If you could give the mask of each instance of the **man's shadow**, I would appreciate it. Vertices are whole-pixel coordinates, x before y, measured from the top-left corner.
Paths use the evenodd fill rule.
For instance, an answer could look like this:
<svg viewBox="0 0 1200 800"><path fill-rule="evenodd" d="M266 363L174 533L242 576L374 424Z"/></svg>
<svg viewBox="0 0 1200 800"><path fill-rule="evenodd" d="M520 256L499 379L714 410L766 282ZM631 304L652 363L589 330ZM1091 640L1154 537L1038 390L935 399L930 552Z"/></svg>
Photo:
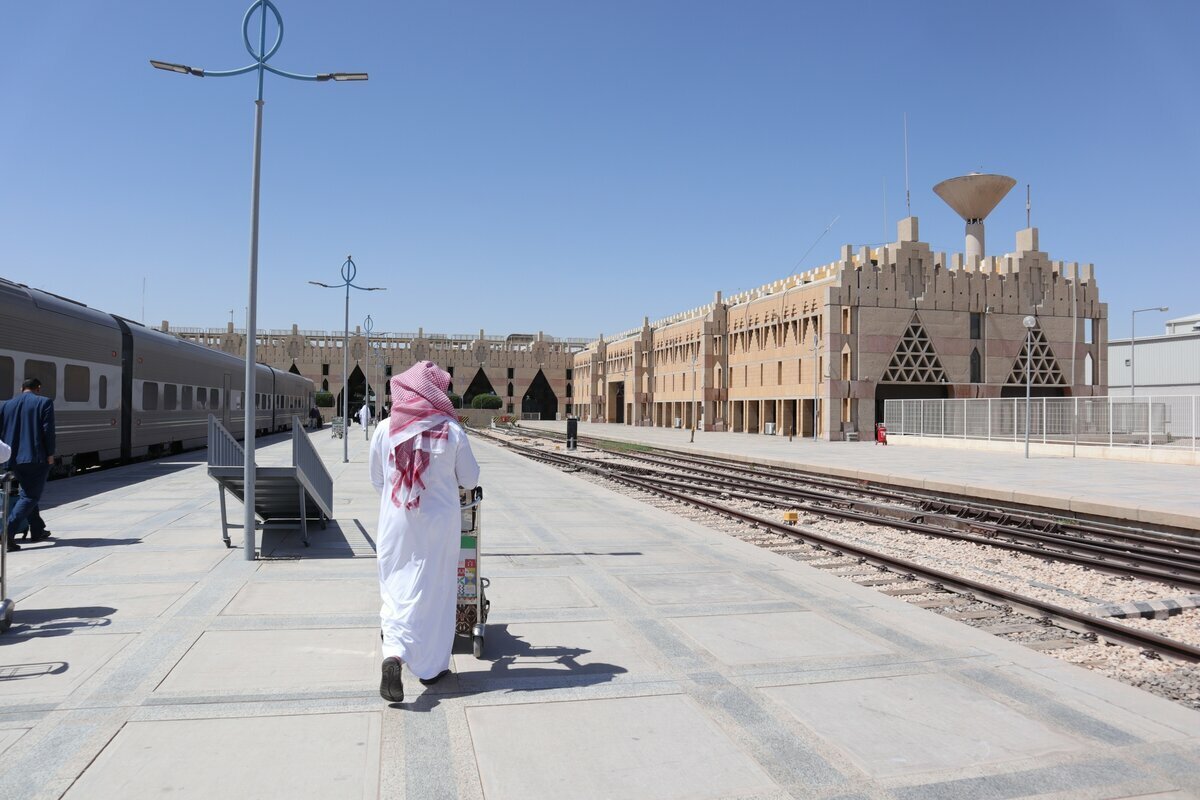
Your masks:
<svg viewBox="0 0 1200 800"><path fill-rule="evenodd" d="M579 659L592 651L577 647L533 644L509 632L506 624L488 624L485 631L484 655L480 663L491 662L487 671L454 672L431 687L421 687L423 691L405 703L389 704L394 708L426 712L438 705L440 695L460 696L493 691L530 692L595 685L611 681L615 675L626 673L627 669L619 665L600 662L581 663ZM471 652L471 638L456 637L453 653L462 655Z"/></svg>

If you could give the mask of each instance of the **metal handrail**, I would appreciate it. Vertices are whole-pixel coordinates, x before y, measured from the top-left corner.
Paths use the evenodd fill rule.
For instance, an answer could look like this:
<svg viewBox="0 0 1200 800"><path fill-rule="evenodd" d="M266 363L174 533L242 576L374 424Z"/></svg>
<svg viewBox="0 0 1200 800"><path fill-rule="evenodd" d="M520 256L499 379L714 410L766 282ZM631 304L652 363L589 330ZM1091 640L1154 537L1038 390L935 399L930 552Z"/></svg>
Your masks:
<svg viewBox="0 0 1200 800"><path fill-rule="evenodd" d="M208 467L239 467L245 465L245 454L242 446L231 433L227 431L214 415L208 414Z"/></svg>
<svg viewBox="0 0 1200 800"><path fill-rule="evenodd" d="M332 510L333 496L333 480L323 461L313 445L298 416L292 417L292 450L293 462L302 480L306 483L314 497L327 509Z"/></svg>

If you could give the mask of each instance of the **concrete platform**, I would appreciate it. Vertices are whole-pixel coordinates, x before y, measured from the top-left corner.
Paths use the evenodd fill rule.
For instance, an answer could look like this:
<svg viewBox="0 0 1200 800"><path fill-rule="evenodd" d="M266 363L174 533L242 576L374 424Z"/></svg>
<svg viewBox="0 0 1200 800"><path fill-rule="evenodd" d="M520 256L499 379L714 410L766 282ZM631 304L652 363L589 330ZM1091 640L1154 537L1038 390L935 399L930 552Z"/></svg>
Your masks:
<svg viewBox="0 0 1200 800"><path fill-rule="evenodd" d="M1193 465L1108 461L1033 454L1028 460L1022 454L927 447L911 437L902 447L877 445L872 442L830 442L754 434L696 431L694 444L689 430L629 426L620 424L580 423L579 435L656 445L759 463L796 466L839 476L1075 512L1108 516L1150 525L1169 526L1200 531L1200 467ZM566 422L522 421L519 426L565 432Z"/></svg>
<svg viewBox="0 0 1200 800"><path fill-rule="evenodd" d="M373 548L378 500L366 480L364 441L352 428L350 464L341 464L341 442L320 434L315 439L334 476L337 519L306 549L287 531L267 537L262 560L250 563L221 544L216 487L193 454L50 484L45 515L58 538L10 555L17 624L0 638L0 798L205 798L786 798L1175 798L1200 796L1200 714L963 626L479 442L485 489L482 572L493 581L485 659L455 653L454 675L428 690L406 676L406 703L392 708L377 697L379 648ZM261 462L288 457L286 442L262 449Z"/></svg>

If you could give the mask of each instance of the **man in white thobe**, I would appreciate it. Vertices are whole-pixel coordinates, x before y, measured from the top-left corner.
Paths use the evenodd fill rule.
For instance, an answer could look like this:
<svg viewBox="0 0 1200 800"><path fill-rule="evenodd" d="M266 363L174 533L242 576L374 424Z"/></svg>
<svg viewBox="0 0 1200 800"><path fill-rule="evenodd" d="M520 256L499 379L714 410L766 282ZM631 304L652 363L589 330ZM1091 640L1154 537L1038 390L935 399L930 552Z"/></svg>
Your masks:
<svg viewBox="0 0 1200 800"><path fill-rule="evenodd" d="M369 432L370 412L367 404L365 402L359 410L357 415L360 424L364 430L364 438L369 440L370 436Z"/></svg>
<svg viewBox="0 0 1200 800"><path fill-rule="evenodd" d="M454 634L457 602L457 572L461 526L459 487L471 489L478 485L479 468L447 394L451 376L427 360L394 377L391 384L393 404L388 422L378 426L369 448L369 467L372 484L381 492L377 553L382 603L383 660L380 695L389 702L403 701L402 663L427 686L448 674Z"/></svg>

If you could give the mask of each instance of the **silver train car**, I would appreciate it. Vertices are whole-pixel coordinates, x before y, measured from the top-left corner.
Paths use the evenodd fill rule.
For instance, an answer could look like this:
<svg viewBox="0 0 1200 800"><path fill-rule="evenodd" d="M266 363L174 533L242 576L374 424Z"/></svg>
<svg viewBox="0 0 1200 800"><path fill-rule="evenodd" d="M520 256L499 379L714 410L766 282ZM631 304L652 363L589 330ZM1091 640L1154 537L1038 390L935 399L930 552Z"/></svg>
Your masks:
<svg viewBox="0 0 1200 800"><path fill-rule="evenodd" d="M59 296L0 278L0 402L20 392L22 380L36 376L42 383L42 394L55 402L57 450L61 467L72 469L122 462L205 446L208 414L213 413L239 440L244 434L244 359L200 346ZM312 403L314 385L309 379L258 364L256 380L256 430L262 434L291 429L293 414L304 419Z"/></svg>

